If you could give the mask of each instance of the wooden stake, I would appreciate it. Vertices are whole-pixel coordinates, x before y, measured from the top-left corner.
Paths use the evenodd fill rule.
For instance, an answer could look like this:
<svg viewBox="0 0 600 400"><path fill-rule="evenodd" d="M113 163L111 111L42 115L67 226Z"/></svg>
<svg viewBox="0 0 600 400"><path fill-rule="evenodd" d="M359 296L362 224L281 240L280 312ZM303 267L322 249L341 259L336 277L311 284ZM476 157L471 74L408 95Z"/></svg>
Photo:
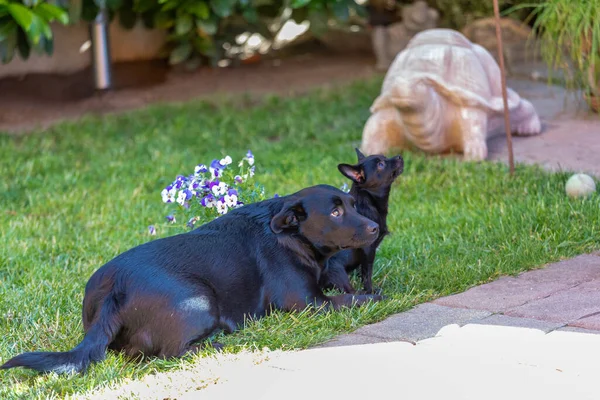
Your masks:
<svg viewBox="0 0 600 400"><path fill-rule="evenodd" d="M505 70L503 49L501 29L499 7L498 0L493 0L496 28L496 34L498 50L498 55L501 73L501 81L504 110L504 117L508 151L509 161L508 159L510 174L514 175L514 162L512 140L509 112L508 110L507 91Z"/></svg>

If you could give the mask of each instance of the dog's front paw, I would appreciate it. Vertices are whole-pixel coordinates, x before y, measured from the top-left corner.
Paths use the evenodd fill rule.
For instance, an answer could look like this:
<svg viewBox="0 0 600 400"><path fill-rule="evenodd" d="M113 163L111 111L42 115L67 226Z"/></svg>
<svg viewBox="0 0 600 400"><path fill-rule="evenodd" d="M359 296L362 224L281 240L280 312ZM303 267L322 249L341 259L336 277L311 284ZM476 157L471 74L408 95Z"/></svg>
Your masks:
<svg viewBox="0 0 600 400"><path fill-rule="evenodd" d="M370 290L363 290L359 292L357 292L357 294L370 295L382 295L383 291L383 289L378 287L375 287Z"/></svg>

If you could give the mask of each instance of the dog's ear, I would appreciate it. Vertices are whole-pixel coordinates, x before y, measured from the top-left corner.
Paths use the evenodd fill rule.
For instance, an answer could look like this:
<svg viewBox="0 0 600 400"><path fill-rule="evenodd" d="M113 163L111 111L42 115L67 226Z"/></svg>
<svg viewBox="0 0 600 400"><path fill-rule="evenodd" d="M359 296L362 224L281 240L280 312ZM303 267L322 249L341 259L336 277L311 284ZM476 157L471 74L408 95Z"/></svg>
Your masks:
<svg viewBox="0 0 600 400"><path fill-rule="evenodd" d="M358 149L360 148L355 148L355 149L359 163L360 162L365 158L365 155Z"/></svg>
<svg viewBox="0 0 600 400"><path fill-rule="evenodd" d="M280 212L273 217L270 223L271 230L275 233L278 234L284 231L284 230L297 229L301 220L305 217L305 212L301 202L296 202L291 204L285 204Z"/></svg>
<svg viewBox="0 0 600 400"><path fill-rule="evenodd" d="M361 167L357 165L353 166L348 164L338 164L338 168L341 173L348 178L357 183L361 183L364 182L364 175Z"/></svg>

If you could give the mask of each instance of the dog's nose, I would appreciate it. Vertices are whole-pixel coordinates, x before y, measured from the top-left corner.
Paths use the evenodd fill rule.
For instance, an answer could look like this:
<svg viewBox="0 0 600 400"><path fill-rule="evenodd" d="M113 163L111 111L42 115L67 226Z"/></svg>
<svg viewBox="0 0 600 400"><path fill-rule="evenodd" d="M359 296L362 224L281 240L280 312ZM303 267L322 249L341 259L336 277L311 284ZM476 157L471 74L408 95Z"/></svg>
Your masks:
<svg viewBox="0 0 600 400"><path fill-rule="evenodd" d="M367 225L367 231L368 233L373 235L378 233L379 231L379 225L375 223L371 223Z"/></svg>
<svg viewBox="0 0 600 400"><path fill-rule="evenodd" d="M394 157L395 163L398 169L399 168L403 168L404 164L404 162L402 156L398 155L399 156Z"/></svg>

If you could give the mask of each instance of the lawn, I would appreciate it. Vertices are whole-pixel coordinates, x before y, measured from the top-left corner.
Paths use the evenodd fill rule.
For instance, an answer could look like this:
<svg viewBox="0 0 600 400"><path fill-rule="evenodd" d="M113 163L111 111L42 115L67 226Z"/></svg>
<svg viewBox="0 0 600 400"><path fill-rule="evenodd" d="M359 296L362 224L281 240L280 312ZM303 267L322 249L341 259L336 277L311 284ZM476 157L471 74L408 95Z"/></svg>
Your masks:
<svg viewBox="0 0 600 400"><path fill-rule="evenodd" d="M290 193L309 185L325 182L340 187L345 181L337 171L337 162L354 162L354 146L358 145L370 103L377 93L380 79L294 98L249 98L157 106L117 116L93 117L19 137L0 135L0 360L31 350L69 350L82 339L81 305L85 283L93 271L122 251L152 239L146 227L155 223L159 237L177 233L179 229L163 222L167 210L161 201L160 191L179 173L190 171L195 165L227 154L238 160L251 148L257 160L257 181L265 186L267 195ZM389 224L393 234L383 242L376 261L374 280L391 299L371 306L318 316L307 312L292 315L279 313L249 324L245 330L220 339L230 352L243 348L295 349L310 346L433 298L461 291L505 274L513 274L563 258L600 248L600 196L585 200L568 200L563 192L567 174L551 174L534 167L518 166L515 177L509 179L505 165L492 163L463 163L452 158L427 157L414 153L406 153L404 173L393 188ZM173 368L194 361L196 356L180 360L151 360L141 363L130 362L111 352L105 362L93 366L85 376L40 376L25 370L0 371L0 398L60 398L130 377Z"/></svg>

